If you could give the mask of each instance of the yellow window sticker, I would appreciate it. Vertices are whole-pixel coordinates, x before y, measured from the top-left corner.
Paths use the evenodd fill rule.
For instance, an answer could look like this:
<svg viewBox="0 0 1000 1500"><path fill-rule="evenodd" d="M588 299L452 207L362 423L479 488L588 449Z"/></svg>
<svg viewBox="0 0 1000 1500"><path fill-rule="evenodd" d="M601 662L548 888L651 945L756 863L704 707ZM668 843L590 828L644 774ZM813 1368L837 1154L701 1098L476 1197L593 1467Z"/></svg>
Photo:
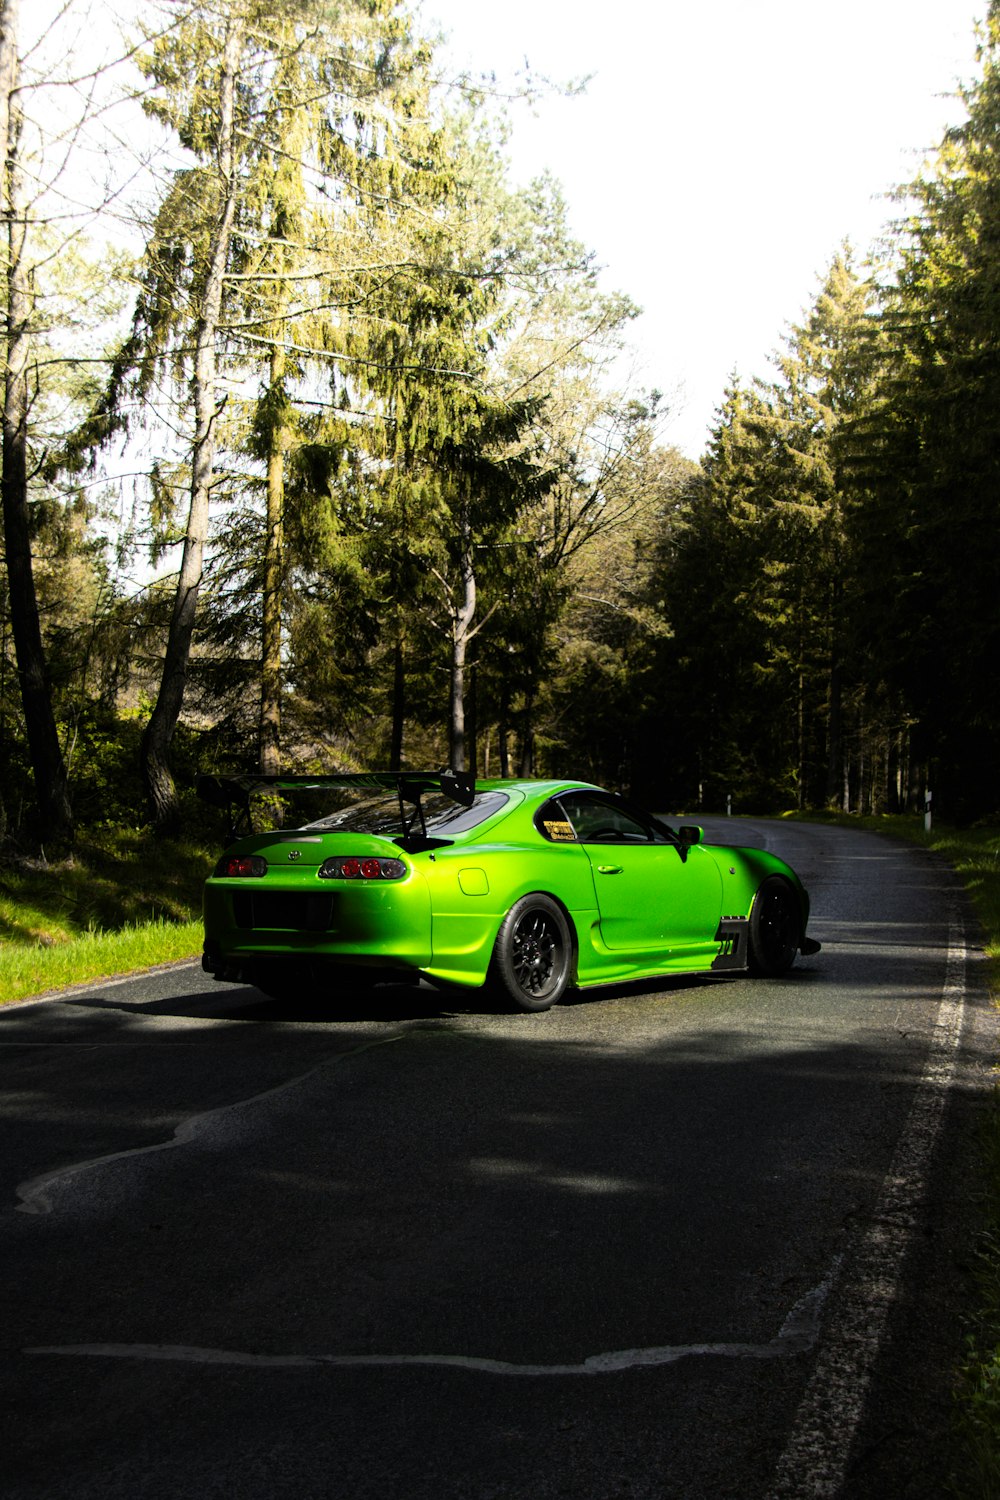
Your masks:
<svg viewBox="0 0 1000 1500"><path fill-rule="evenodd" d="M555 841L575 841L575 834L572 825L567 821L553 821L545 820L543 825L549 838Z"/></svg>

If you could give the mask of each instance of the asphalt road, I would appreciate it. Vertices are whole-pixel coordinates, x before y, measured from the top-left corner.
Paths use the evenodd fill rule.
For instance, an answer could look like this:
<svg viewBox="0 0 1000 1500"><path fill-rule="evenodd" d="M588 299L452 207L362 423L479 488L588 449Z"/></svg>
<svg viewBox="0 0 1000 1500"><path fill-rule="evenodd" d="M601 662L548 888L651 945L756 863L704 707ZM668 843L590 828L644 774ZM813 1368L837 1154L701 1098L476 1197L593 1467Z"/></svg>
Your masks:
<svg viewBox="0 0 1000 1500"><path fill-rule="evenodd" d="M376 1500L834 1497L940 1496L947 1476L948 1370L960 1348L975 1211L976 1129L991 1088L998 1030L980 981L981 958L956 881L934 858L851 830L719 819L708 836L771 846L797 866L811 892L821 952L780 982L721 976L589 992L540 1017L483 1015L427 990L390 989L332 1012L317 995L286 1008L182 966L0 1011L0 1239L3 1273L0 1495L6 1500L210 1500Z"/></svg>

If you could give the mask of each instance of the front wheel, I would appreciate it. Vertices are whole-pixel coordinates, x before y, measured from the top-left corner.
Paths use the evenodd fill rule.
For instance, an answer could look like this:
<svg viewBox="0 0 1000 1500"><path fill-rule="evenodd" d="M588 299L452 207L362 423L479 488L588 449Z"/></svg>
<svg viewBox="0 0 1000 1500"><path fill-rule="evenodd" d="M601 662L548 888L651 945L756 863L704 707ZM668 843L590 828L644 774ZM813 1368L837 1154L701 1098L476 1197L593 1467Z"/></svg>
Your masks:
<svg viewBox="0 0 1000 1500"><path fill-rule="evenodd" d="M776 978L786 973L793 965L799 945L801 920L794 892L785 880L773 876L764 880L755 897L749 920L749 965L751 973Z"/></svg>
<svg viewBox="0 0 1000 1500"><path fill-rule="evenodd" d="M572 945L568 923L562 909L550 898L539 892L522 898L511 909L502 922L495 942L490 970L491 986L516 1008L528 1012L545 1011L560 999L570 979Z"/></svg>

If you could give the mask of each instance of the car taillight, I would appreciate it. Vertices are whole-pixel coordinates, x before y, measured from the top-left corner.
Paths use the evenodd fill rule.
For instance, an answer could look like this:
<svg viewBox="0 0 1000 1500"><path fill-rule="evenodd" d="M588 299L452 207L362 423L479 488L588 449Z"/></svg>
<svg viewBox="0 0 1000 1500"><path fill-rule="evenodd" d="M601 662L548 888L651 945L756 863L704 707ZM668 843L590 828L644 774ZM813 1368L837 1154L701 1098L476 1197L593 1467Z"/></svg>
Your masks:
<svg viewBox="0 0 1000 1500"><path fill-rule="evenodd" d="M266 874L268 867L266 859L256 856L224 856L217 867L215 875L228 878L243 877L261 877Z"/></svg>
<svg viewBox="0 0 1000 1500"><path fill-rule="evenodd" d="M320 867L318 873L321 878L330 879L334 878L356 880L400 880L407 874L407 867L402 861L392 858L364 857L343 856L327 859Z"/></svg>

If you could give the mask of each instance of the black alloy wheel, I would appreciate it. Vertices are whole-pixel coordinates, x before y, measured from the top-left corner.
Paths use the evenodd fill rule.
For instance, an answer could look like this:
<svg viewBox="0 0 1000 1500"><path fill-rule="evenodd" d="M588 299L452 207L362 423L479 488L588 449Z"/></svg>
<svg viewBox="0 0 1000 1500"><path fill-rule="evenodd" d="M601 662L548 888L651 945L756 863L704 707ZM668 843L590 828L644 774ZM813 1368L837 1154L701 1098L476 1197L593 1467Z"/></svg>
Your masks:
<svg viewBox="0 0 1000 1500"><path fill-rule="evenodd" d="M749 969L754 974L776 978L787 973L794 963L801 937L799 909L795 894L788 882L777 875L764 880L756 894L749 920Z"/></svg>
<svg viewBox="0 0 1000 1500"><path fill-rule="evenodd" d="M561 998L569 982L572 958L572 944L568 922L561 908L547 895L536 893L522 898L511 908L501 925L495 942L490 972L491 986L516 1008L528 1012L540 1012L548 1009Z"/></svg>

